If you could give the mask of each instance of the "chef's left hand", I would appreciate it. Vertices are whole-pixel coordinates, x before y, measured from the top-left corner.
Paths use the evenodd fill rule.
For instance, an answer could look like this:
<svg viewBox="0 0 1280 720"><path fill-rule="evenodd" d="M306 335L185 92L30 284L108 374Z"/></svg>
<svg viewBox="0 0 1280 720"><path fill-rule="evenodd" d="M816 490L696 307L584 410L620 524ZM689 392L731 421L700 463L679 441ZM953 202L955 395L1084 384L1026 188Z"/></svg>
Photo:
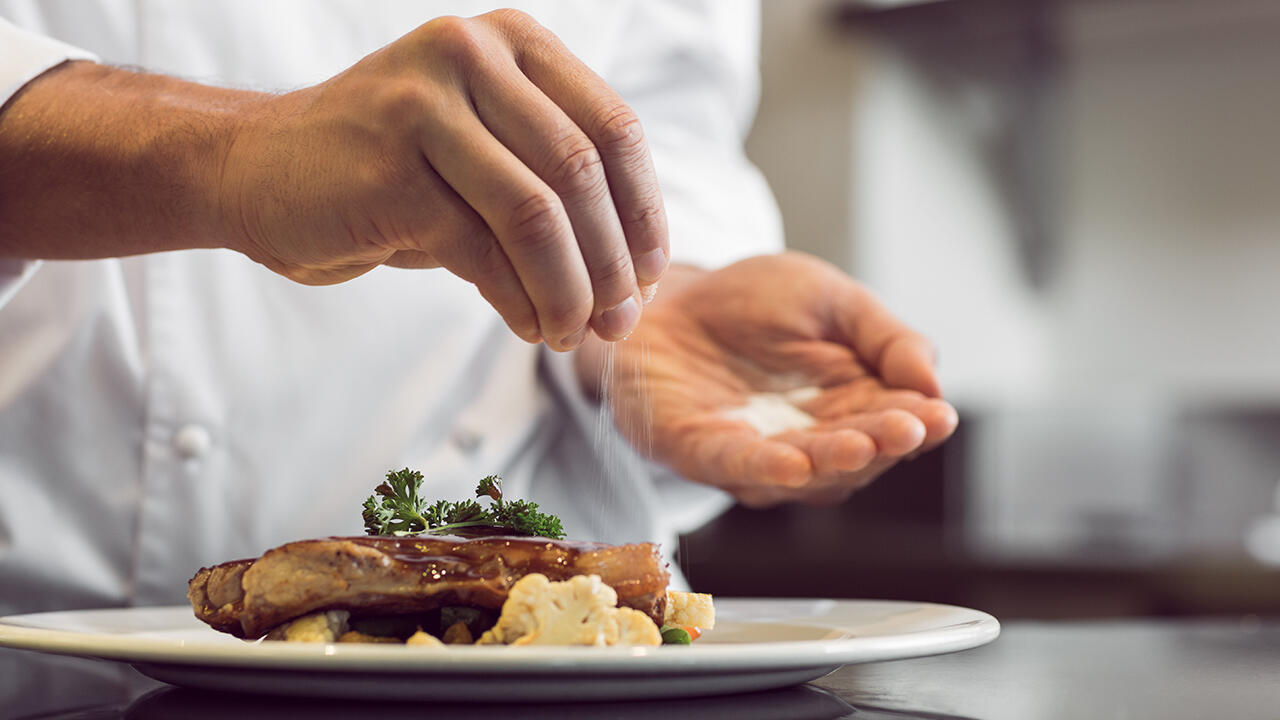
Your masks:
<svg viewBox="0 0 1280 720"><path fill-rule="evenodd" d="M751 258L714 272L673 267L633 335L615 344L610 388L598 388L601 365L610 356L597 338L579 354L578 373L586 386L607 393L619 430L640 450L689 479L722 488L747 505L759 507L794 501L822 504L840 502L900 460L937 446L955 430L958 414L941 396L930 343L892 316L870 292L830 264L798 252ZM817 421L805 429L791 429L765 437L750 422L726 414L745 405L753 393L780 393L809 386L818 388L817 395L796 404Z"/></svg>

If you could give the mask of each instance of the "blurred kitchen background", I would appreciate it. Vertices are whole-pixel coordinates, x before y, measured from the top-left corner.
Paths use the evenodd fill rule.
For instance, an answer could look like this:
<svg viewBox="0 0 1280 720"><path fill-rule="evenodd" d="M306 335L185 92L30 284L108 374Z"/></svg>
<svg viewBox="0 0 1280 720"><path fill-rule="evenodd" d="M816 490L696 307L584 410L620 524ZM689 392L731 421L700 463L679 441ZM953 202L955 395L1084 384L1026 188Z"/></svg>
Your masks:
<svg viewBox="0 0 1280 720"><path fill-rule="evenodd" d="M682 540L681 560L695 588L726 595L880 597L962 603L1008 618L1280 613L1280 39L1280 3L1270 0L941 0L926 2L763 0L763 99L748 151L769 177L782 209L791 246L829 258L875 288L893 309L939 343L944 388L962 415L961 429L946 447L894 470L842 507L735 510Z"/></svg>

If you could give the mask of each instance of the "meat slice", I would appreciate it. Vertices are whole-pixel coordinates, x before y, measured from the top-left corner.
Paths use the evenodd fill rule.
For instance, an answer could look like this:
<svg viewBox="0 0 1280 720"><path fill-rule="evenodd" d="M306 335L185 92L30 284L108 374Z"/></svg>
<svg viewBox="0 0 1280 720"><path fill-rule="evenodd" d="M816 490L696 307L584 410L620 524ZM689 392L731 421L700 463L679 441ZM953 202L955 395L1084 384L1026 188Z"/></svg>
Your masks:
<svg viewBox="0 0 1280 720"><path fill-rule="evenodd" d="M274 626L318 610L347 610L358 616L420 612L447 605L500 609L512 585L526 574L540 573L557 582L578 575L596 574L617 592L619 605L641 611L660 624L662 620L669 577L656 545L643 543L615 546L596 543L556 541L543 538L494 536L470 539L448 536L425 536L404 538L360 536L297 541L269 550L260 558L234 561L199 570L189 583L188 595L197 617L216 629L244 638L259 638Z"/></svg>

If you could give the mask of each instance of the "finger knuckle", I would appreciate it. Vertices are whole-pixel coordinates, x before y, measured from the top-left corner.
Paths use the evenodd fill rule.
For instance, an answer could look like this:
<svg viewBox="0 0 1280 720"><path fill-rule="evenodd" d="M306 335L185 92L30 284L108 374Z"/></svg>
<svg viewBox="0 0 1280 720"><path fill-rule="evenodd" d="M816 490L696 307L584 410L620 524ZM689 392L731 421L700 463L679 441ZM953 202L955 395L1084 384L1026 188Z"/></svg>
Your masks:
<svg viewBox="0 0 1280 720"><path fill-rule="evenodd" d="M519 63L528 51L544 49L557 43L554 34L529 14L520 10L507 8L492 11L477 19L491 26L502 35Z"/></svg>
<svg viewBox="0 0 1280 720"><path fill-rule="evenodd" d="M639 119L629 106L619 103L606 105L599 113L595 123L595 133L596 141L605 152L625 157L627 156L640 157L645 151L645 135Z"/></svg>
<svg viewBox="0 0 1280 720"><path fill-rule="evenodd" d="M481 25L473 20L451 16L435 18L424 26L425 42L430 49L441 54L456 66L471 67L487 56L488 39Z"/></svg>
<svg viewBox="0 0 1280 720"><path fill-rule="evenodd" d="M414 126L419 118L428 112L431 97L422 84L409 80L397 80L382 84L370 102L382 128L392 127L397 128Z"/></svg>
<svg viewBox="0 0 1280 720"><path fill-rule="evenodd" d="M509 261L500 245L489 236L480 241L473 244L473 250L469 272L472 276L472 280L477 282L487 279L493 279L501 277L508 273Z"/></svg>
<svg viewBox="0 0 1280 720"><path fill-rule="evenodd" d="M584 137L579 137L561 144L563 149L548 176L547 181L562 194L571 195L581 195L596 194L607 188L603 167L602 157L598 149Z"/></svg>
<svg viewBox="0 0 1280 720"><path fill-rule="evenodd" d="M527 338L537 335L539 331L539 324L531 305L527 301L514 299L501 293L489 292L484 294L486 298L502 317L504 321L515 334L523 338Z"/></svg>
<svg viewBox="0 0 1280 720"><path fill-rule="evenodd" d="M525 31L540 26L534 18L526 12L512 8L503 8L494 10L481 16L486 21L508 30Z"/></svg>
<svg viewBox="0 0 1280 720"><path fill-rule="evenodd" d="M901 431L911 429L918 421L915 415L907 410L900 408L889 408L882 411L883 422L893 431Z"/></svg>
<svg viewBox="0 0 1280 720"><path fill-rule="evenodd" d="M656 187L651 191L641 196L638 203L623 220L631 227L654 233L665 239L666 229L666 217L664 205L661 197Z"/></svg>
<svg viewBox="0 0 1280 720"><path fill-rule="evenodd" d="M540 337L540 327L534 315L530 312L525 312L515 316L508 316L504 315L504 320L513 333L523 339L533 341Z"/></svg>
<svg viewBox="0 0 1280 720"><path fill-rule="evenodd" d="M567 219L560 201L554 195L547 193L535 193L517 204L512 208L508 224L508 241L524 252L536 254L552 251L571 234L567 225Z"/></svg>
<svg viewBox="0 0 1280 720"><path fill-rule="evenodd" d="M590 297L589 293L584 297L577 293L570 293L551 299L545 303L545 307L540 307L539 312L545 326L554 329L553 332L566 334L577 330L585 326L590 318Z"/></svg>
<svg viewBox="0 0 1280 720"><path fill-rule="evenodd" d="M615 289L615 292L608 293L608 297L604 297L605 293L598 293L602 296L598 300L610 307L630 295L634 285L634 273L629 255L624 252L617 252L591 263L591 274L593 282L596 288L606 288Z"/></svg>
<svg viewBox="0 0 1280 720"><path fill-rule="evenodd" d="M490 278L476 284L481 295L499 314L510 329L518 336L525 339L537 336L539 329L537 319L530 305L521 298L512 297L508 288L501 287L499 282Z"/></svg>

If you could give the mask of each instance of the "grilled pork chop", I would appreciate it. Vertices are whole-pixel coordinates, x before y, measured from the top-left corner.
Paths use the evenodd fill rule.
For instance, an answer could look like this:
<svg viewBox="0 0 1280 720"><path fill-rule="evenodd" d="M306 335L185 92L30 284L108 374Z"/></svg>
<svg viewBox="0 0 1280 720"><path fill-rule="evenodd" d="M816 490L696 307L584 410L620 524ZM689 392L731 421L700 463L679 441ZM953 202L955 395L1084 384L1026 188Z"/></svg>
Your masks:
<svg viewBox="0 0 1280 720"><path fill-rule="evenodd" d="M199 570L189 583L188 595L197 617L216 629L244 638L258 638L276 626L317 610L343 609L362 616L386 615L426 611L448 605L501 609L511 586L525 574L540 573L557 582L576 575L596 574L617 592L619 606L635 608L661 625L669 577L655 544L643 543L616 546L594 543L557 541L540 538L496 536L470 539L448 536L424 536L404 538L360 536L298 541L269 550L261 558L234 561Z"/></svg>

